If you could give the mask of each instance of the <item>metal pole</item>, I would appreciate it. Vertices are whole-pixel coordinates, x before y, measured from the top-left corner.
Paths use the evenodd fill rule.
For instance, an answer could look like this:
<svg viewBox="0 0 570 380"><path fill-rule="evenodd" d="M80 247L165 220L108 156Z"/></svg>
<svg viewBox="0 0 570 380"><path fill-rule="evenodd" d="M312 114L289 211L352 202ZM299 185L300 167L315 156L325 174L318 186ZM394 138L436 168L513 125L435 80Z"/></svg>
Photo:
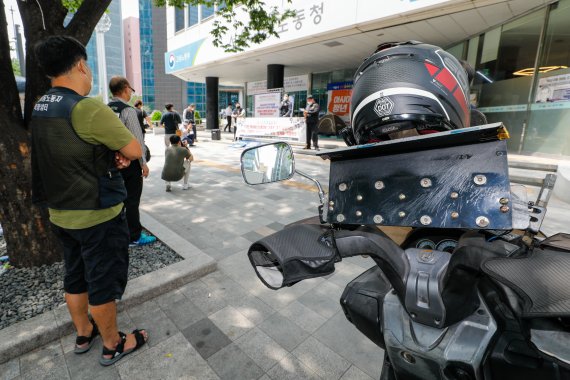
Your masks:
<svg viewBox="0 0 570 380"><path fill-rule="evenodd" d="M99 93L102 97L105 104L108 104L108 99L106 73L105 51L104 42L104 34L101 32L96 32L96 42L98 62L98 76L99 80L98 87Z"/></svg>

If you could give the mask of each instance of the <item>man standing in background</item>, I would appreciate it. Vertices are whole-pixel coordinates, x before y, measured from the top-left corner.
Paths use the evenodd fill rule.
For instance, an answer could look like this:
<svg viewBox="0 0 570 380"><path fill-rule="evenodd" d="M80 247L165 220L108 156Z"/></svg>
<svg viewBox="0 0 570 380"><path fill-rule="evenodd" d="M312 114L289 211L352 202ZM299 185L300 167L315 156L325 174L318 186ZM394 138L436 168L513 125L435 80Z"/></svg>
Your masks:
<svg viewBox="0 0 570 380"><path fill-rule="evenodd" d="M147 245L157 240L154 236L150 236L142 232L142 226L140 222L140 216L139 207L142 194L143 184L143 177L146 178L149 174L149 169L146 162L145 153L140 159L132 161L129 167L122 169L121 171L127 192L127 197L124 202L130 237L130 241L132 245ZM118 116L121 121L137 139L143 149L146 149L144 142L144 135L135 108L126 103L130 100L134 90L126 78L115 76L109 81L109 88L113 96L108 105Z"/></svg>
<svg viewBox="0 0 570 380"><path fill-rule="evenodd" d="M312 139L315 150L319 151L318 142L318 129L317 127L319 116L320 107L318 103L316 103L312 95L307 95L307 106L304 111L304 115L306 122L306 145L303 149L311 149L311 141Z"/></svg>
<svg viewBox="0 0 570 380"><path fill-rule="evenodd" d="M173 108L173 104L169 103L165 105L166 112L162 116L159 124L165 128L164 142L167 149L170 145L170 138L172 135L176 135L176 131L178 130L178 126L182 123L180 116Z"/></svg>

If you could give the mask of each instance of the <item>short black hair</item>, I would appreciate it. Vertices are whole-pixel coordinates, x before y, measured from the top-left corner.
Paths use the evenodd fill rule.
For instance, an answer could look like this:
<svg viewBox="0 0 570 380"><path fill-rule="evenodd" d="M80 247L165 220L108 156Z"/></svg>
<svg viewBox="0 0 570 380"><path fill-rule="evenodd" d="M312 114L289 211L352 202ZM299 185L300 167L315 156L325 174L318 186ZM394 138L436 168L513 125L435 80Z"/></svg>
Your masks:
<svg viewBox="0 0 570 380"><path fill-rule="evenodd" d="M119 76L115 76L110 79L109 86L110 92L114 95L120 94L125 88L131 87L129 82L127 78Z"/></svg>
<svg viewBox="0 0 570 380"><path fill-rule="evenodd" d="M77 39L67 36L59 35L57 36L50 36L38 42L34 47L34 51L36 59L46 75L51 78L60 76L70 71L74 65L78 63L81 59L87 60L87 53L84 45L80 43Z"/></svg>
<svg viewBox="0 0 570 380"><path fill-rule="evenodd" d="M173 145L177 145L181 140L179 136L177 135L171 135L169 139L171 144Z"/></svg>
<svg viewBox="0 0 570 380"><path fill-rule="evenodd" d="M134 107L138 107L138 106L143 104L142 100L139 99L134 102Z"/></svg>
<svg viewBox="0 0 570 380"><path fill-rule="evenodd" d="M174 105L170 103L166 103L168 104L165 104L165 109L169 111L173 106Z"/></svg>

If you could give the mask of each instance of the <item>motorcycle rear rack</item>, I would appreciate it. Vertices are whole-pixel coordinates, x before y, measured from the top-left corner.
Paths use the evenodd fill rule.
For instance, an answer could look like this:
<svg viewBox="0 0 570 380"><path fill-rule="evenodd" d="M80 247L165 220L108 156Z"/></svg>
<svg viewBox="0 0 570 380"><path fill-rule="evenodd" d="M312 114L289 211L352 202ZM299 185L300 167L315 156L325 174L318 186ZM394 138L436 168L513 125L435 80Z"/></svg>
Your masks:
<svg viewBox="0 0 570 380"><path fill-rule="evenodd" d="M490 125L335 150L318 155L331 160L327 219L328 223L355 224L370 224L396 226L509 230L515 228L528 228L528 218L517 218L513 225L513 210L515 206L511 195L505 138L509 136L500 122Z"/></svg>

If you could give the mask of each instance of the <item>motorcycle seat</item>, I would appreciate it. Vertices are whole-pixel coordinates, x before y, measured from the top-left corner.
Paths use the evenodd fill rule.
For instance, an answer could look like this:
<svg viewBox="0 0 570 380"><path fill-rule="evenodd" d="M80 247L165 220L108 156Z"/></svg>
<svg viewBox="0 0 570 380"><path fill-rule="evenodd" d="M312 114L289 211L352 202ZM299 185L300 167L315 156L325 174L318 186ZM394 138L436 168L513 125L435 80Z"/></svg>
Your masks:
<svg viewBox="0 0 570 380"><path fill-rule="evenodd" d="M523 306L520 317L525 318L537 318L570 317L570 252L565 250L556 250L547 248L543 246L533 250L530 254L519 258L494 258L483 263L482 268L485 273L495 280L512 289L523 301Z"/></svg>

